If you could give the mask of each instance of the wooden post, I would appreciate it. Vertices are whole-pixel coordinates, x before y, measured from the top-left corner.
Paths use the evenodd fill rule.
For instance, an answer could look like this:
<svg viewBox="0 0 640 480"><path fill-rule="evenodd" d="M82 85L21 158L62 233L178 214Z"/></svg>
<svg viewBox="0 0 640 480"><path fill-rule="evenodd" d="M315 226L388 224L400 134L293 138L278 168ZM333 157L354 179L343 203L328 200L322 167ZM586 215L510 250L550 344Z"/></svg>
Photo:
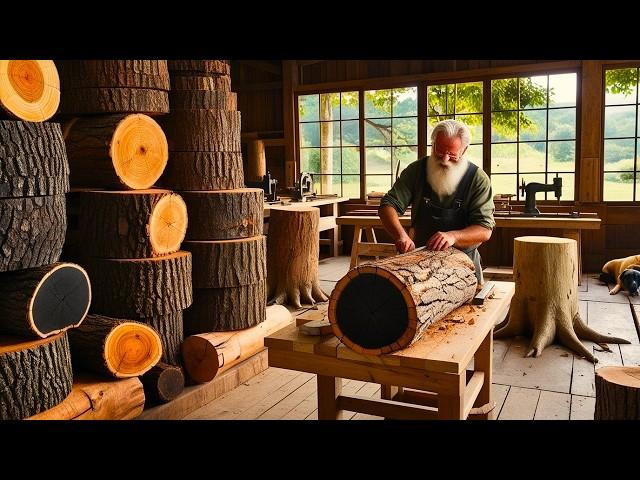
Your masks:
<svg viewBox="0 0 640 480"><path fill-rule="evenodd" d="M318 374L317 379L318 411L318 420L335 420L340 418L342 412L338 408L336 399L341 394L342 386L342 379Z"/></svg>
<svg viewBox="0 0 640 480"><path fill-rule="evenodd" d="M253 139L248 142L248 157L247 180L252 181L260 181L266 174L266 158L264 142L258 139Z"/></svg>

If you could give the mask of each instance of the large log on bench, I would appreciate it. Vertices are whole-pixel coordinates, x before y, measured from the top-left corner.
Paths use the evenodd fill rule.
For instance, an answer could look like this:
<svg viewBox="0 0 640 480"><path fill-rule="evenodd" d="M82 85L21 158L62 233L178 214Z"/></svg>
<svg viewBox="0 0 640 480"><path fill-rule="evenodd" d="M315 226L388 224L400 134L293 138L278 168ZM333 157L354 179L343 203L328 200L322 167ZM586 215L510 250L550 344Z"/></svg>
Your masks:
<svg viewBox="0 0 640 480"><path fill-rule="evenodd" d="M594 420L640 420L640 366L609 366L596 369L595 382L596 398Z"/></svg>
<svg viewBox="0 0 640 480"><path fill-rule="evenodd" d="M27 340L21 338L0 336L0 420L15 420L25 418L51 408L63 401L71 391L73 378L68 338L65 331L45 339Z"/></svg>
<svg viewBox="0 0 640 480"><path fill-rule="evenodd" d="M94 191L78 192L76 199L79 204L78 227L79 225L78 239L85 255L103 258L148 258L173 253L179 249L187 229L187 207L181 196L166 190L152 190L118 191Z"/></svg>
<svg viewBox="0 0 640 480"><path fill-rule="evenodd" d="M74 368L118 378L124 378L142 375L158 363L162 354L161 340L157 332L152 328L142 323L129 320L118 319L99 315L88 315L82 325L68 333Z"/></svg>
<svg viewBox="0 0 640 480"><path fill-rule="evenodd" d="M147 406L168 402L174 399L184 390L185 384L185 379L181 368L163 363L159 363L141 377L144 388Z"/></svg>
<svg viewBox="0 0 640 480"><path fill-rule="evenodd" d="M50 60L0 60L0 113L6 113L10 117L32 122L42 122L52 117L57 111L60 101L60 83L58 73L55 64Z"/></svg>
<svg viewBox="0 0 640 480"><path fill-rule="evenodd" d="M421 338L429 325L444 317L453 310L473 298L476 291L477 282L473 263L466 254L454 248L441 251L417 250L354 268L337 283L330 298L328 315L334 334L345 344L357 352L372 355L379 355L403 349Z"/></svg>
<svg viewBox="0 0 640 480"><path fill-rule="evenodd" d="M112 115L77 118L65 125L64 134L71 173L69 178L73 187L93 187L119 189L126 187L132 189L147 189L155 183L163 172L168 160L168 145L164 132L157 122L147 115L139 114L130 115Z"/></svg>
<svg viewBox="0 0 640 480"><path fill-rule="evenodd" d="M239 189L244 187L244 178L242 156L241 152L172 152L165 171L160 180L160 184L168 188L178 190L203 190L201 191Z"/></svg>
<svg viewBox="0 0 640 480"><path fill-rule="evenodd" d="M49 122L42 123L2 120L0 124L0 198L8 197L44 196L65 194L69 189L69 170L65 145L60 124Z"/></svg>
<svg viewBox="0 0 640 480"><path fill-rule="evenodd" d="M92 292L89 277L83 268L75 264L62 262L44 266L0 274L0 332L13 335L43 338L80 325L84 320L90 305Z"/></svg>

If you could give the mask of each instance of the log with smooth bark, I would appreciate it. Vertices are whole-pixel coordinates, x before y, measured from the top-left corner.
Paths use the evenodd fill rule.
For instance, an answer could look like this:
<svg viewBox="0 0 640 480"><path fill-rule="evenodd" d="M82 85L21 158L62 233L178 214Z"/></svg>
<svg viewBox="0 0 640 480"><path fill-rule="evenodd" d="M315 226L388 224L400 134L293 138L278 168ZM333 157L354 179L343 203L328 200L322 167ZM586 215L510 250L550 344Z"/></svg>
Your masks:
<svg viewBox="0 0 640 480"><path fill-rule="evenodd" d="M185 382L184 375L181 368L163 363L158 363L141 377L144 388L147 405L155 405L168 402L174 400L184 390Z"/></svg>
<svg viewBox="0 0 640 480"><path fill-rule="evenodd" d="M143 113L151 116L169 113L169 104L168 91L162 90L139 88L104 88L86 88L66 90L62 92L60 104L60 113L67 116L86 115L122 114L127 113Z"/></svg>
<svg viewBox="0 0 640 480"><path fill-rule="evenodd" d="M49 196L0 199L0 272L24 269L53 263L59 260L65 240L65 233L67 225L65 194Z"/></svg>
<svg viewBox="0 0 640 480"><path fill-rule="evenodd" d="M187 229L187 207L180 196L167 190L155 189L151 190L119 191L88 191L78 192L77 199L79 204L78 235L85 255L104 258L148 258L173 253L179 249Z"/></svg>
<svg viewBox="0 0 640 480"><path fill-rule="evenodd" d="M640 420L640 366L609 366L596 369L595 382L596 399L594 416L594 420Z"/></svg>
<svg viewBox="0 0 640 480"><path fill-rule="evenodd" d="M176 76L181 75L230 75L230 64L228 60L168 60L168 68L172 75Z"/></svg>
<svg viewBox="0 0 640 480"><path fill-rule="evenodd" d="M50 119L56 112L60 102L60 83L58 73L55 64L50 60L0 60L0 113L5 113L9 117L31 122L40 122Z"/></svg>
<svg viewBox="0 0 640 480"><path fill-rule="evenodd" d="M240 111L214 110L178 110L159 120L166 134L171 152L241 152L240 133L241 126L240 117Z"/></svg>
<svg viewBox="0 0 640 480"><path fill-rule="evenodd" d="M520 335L532 337L525 356L540 356L544 348L556 341L594 363L598 362L592 352L581 343L580 339L588 340L598 343L631 343L626 340L601 334L588 327L581 318L578 306L578 283L577 245L575 240L555 237L537 236L526 236L514 238L514 263L513 276L515 280L515 293L511 303L508 321L495 329L494 338L504 338Z"/></svg>
<svg viewBox="0 0 640 480"><path fill-rule="evenodd" d="M168 145L164 132L157 122L147 115L135 114L131 115L113 115L75 119L65 125L64 133L71 172L70 179L72 187L94 187L120 189L126 187L132 189L146 189L152 186L162 174L168 159Z"/></svg>
<svg viewBox="0 0 640 480"><path fill-rule="evenodd" d="M264 348L264 337L269 335L292 323L292 317L290 313L283 305L273 305L266 308L266 320L256 326L243 330L232 332L221 332L197 334L186 338L182 348L185 369L190 378L199 383L204 383L212 380L217 375L252 356Z"/></svg>
<svg viewBox="0 0 640 480"><path fill-rule="evenodd" d="M0 332L6 334L40 338L47 337L81 325L89 309L92 294L91 283L86 272L81 266L71 263L60 262L49 265L0 274Z"/></svg>
<svg viewBox="0 0 640 480"><path fill-rule="evenodd" d="M264 193L263 189L247 188L242 188L231 190L205 191L183 191L181 194L186 204L190 216L197 220L189 224L185 239L190 240L224 240L262 235L264 218Z"/></svg>
<svg viewBox="0 0 640 480"><path fill-rule="evenodd" d="M73 377L68 339L66 331L45 339L27 340L23 338L0 336L0 420L16 420L25 418L54 407L64 400L71 391Z"/></svg>
<svg viewBox="0 0 640 480"><path fill-rule="evenodd" d="M167 188L178 190L203 190L201 191L239 189L244 187L244 178L242 156L241 152L172 152L164 173L160 180L160 184Z"/></svg>
<svg viewBox="0 0 640 480"><path fill-rule="evenodd" d="M84 88L112 88L125 87L163 90L168 91L170 87L169 76L166 60L115 60L102 59L98 60L62 60L57 63L62 91Z"/></svg>
<svg viewBox="0 0 640 480"><path fill-rule="evenodd" d="M405 348L424 336L428 326L439 320L458 307L472 299L476 291L477 282L473 263L466 254L453 247L443 251L417 250L360 266L349 271L337 284L331 295L328 314L334 333L342 342L357 352L372 355L384 354Z"/></svg>
<svg viewBox="0 0 640 480"><path fill-rule="evenodd" d="M170 314L186 308L192 303L192 261L190 252L181 251L161 257L142 259L110 259L88 258L84 261L93 285L93 298L90 312L120 318L133 318L138 319Z"/></svg>
<svg viewBox="0 0 640 480"><path fill-rule="evenodd" d="M5 197L43 196L64 194L69 191L69 169L64 141L60 124L51 122L40 123L4 120L0 120L0 198Z"/></svg>
<svg viewBox="0 0 640 480"><path fill-rule="evenodd" d="M270 303L283 304L290 304L297 308L301 308L301 303L313 304L327 300L327 295L320 289L318 276L319 244L318 231L320 214L318 208L302 206L294 209L279 209L275 207L271 209L267 245L268 298Z"/></svg>

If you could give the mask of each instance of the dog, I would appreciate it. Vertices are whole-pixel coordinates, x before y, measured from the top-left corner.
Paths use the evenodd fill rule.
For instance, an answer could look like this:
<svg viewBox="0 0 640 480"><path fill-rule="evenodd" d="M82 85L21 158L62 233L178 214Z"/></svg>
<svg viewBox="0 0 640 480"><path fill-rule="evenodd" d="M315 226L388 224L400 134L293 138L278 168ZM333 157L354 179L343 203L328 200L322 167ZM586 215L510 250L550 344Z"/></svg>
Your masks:
<svg viewBox="0 0 640 480"><path fill-rule="evenodd" d="M611 295L616 294L623 289L627 291L630 295L635 296L639 295L640 283L640 255L635 255L624 258L611 260L604 265L602 269L602 273L599 278L603 283L616 283L615 287L610 292Z"/></svg>

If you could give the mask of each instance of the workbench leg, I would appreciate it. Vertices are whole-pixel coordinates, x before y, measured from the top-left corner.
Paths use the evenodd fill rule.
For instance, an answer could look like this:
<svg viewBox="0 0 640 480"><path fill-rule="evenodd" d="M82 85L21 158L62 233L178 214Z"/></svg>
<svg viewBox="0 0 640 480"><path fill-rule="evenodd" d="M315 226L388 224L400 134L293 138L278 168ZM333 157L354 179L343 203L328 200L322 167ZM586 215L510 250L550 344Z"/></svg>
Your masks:
<svg viewBox="0 0 640 480"><path fill-rule="evenodd" d="M340 378L321 375L317 375L318 416L318 420L335 420L341 417L341 410L338 411L336 399L341 393L342 387L342 379Z"/></svg>
<svg viewBox="0 0 640 480"><path fill-rule="evenodd" d="M402 394L403 390L403 387L387 385L381 385L381 399L392 400L398 394Z"/></svg>
<svg viewBox="0 0 640 480"><path fill-rule="evenodd" d="M484 383L473 405L475 407L480 407L488 404L493 405L492 388L492 371L493 349L493 329L490 330L474 355L474 370L484 372ZM475 419L491 420L495 419L495 408L486 414L479 414L474 416Z"/></svg>
<svg viewBox="0 0 640 480"><path fill-rule="evenodd" d="M341 226L337 224L334 228L329 231L329 237L331 240L330 252L331 256L335 257L340 254L340 247L339 245ZM334 203L330 206L331 210L331 214L335 220L339 216L338 211L338 203Z"/></svg>
<svg viewBox="0 0 640 480"><path fill-rule="evenodd" d="M373 227L366 227L365 229L367 241L373 243L377 243L375 232ZM378 256L375 257L376 261L380 260Z"/></svg>
<svg viewBox="0 0 640 480"><path fill-rule="evenodd" d="M580 228L575 230L563 230L563 237L566 238L576 240L577 246L578 275L578 285L581 285L582 273L582 269L581 246L581 232Z"/></svg>
<svg viewBox="0 0 640 480"><path fill-rule="evenodd" d="M464 409L464 394L466 383L466 371L464 371L460 374L451 374L451 381L454 385L453 386L454 394L445 395L441 394L438 395L438 419L447 420L459 420L463 419Z"/></svg>
<svg viewBox="0 0 640 480"><path fill-rule="evenodd" d="M358 263L358 250L359 244L361 240L362 230L361 226L355 224L354 228L354 232L351 252L351 256L350 269L355 267Z"/></svg>

